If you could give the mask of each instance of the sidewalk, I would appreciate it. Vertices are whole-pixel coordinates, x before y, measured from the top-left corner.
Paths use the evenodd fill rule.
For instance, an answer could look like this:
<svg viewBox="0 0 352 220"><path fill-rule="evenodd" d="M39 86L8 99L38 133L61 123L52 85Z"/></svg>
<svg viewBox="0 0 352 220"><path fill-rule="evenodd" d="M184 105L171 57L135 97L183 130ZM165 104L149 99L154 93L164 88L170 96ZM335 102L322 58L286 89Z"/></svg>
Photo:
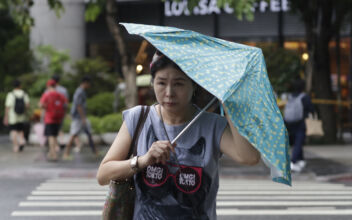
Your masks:
<svg viewBox="0 0 352 220"><path fill-rule="evenodd" d="M335 182L342 182L348 184L352 184L352 145L317 145L315 146L305 146L304 148L305 156L307 164L304 170L300 173L292 173L292 177L293 181L298 180L311 180ZM221 168L221 175L225 177L236 177L241 178L245 177L258 178L270 178L270 170L261 162L257 165L251 167L238 165L225 155L224 157L220 160Z"/></svg>
<svg viewBox="0 0 352 220"><path fill-rule="evenodd" d="M323 145L305 146L304 148L305 156L307 164L305 169L300 173L292 173L293 180L297 179L304 180L314 180L336 182L343 182L348 184L352 184L352 144L346 145ZM270 174L269 169L261 162L257 165L249 167L250 166L242 166L237 164L225 155L220 159L220 174L222 177L241 178L269 178ZM0 154L2 155L0 158L0 162L4 162L6 155L12 155L10 142L7 135L0 135ZM99 151L105 152L112 142L116 134L106 134L97 136L94 139L100 143ZM28 149L21 154L28 154L28 158L24 160L32 160L37 155L42 154L43 149L38 146L35 141L35 137L31 136L31 146L27 147L31 149L29 154ZM90 149L87 149L81 152L81 159L91 155ZM65 135L65 139L68 139L68 135ZM104 141L102 142L102 137L104 137ZM84 142L84 136L82 136Z"/></svg>

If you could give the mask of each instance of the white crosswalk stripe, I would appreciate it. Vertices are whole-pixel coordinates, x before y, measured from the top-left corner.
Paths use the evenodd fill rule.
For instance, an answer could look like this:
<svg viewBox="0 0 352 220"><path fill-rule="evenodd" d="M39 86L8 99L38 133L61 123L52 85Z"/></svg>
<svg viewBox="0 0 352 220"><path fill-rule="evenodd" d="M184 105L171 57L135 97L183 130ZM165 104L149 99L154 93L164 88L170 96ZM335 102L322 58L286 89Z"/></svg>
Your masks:
<svg viewBox="0 0 352 220"><path fill-rule="evenodd" d="M292 187L263 180L255 181L226 179L221 179L220 182L219 192L217 198L217 212L218 216L226 215L233 216L239 215L246 216L274 215L272 216L283 215L289 216L292 215L335 215L352 216L352 187L346 186L341 184L337 184L313 182L294 182Z"/></svg>
<svg viewBox="0 0 352 220"><path fill-rule="evenodd" d="M218 216L233 216L288 215L335 215L352 216L352 187L339 184L312 182L295 182L292 188L284 185L262 180L257 181L251 180L221 179L217 201L217 212ZM41 184L27 197L25 201L21 201L18 206L18 210L12 212L11 216L62 216L63 219L68 216L83 217L91 216L99 219L108 189L105 185L104 187L98 185L95 179L91 178L60 178L56 179L50 179Z"/></svg>

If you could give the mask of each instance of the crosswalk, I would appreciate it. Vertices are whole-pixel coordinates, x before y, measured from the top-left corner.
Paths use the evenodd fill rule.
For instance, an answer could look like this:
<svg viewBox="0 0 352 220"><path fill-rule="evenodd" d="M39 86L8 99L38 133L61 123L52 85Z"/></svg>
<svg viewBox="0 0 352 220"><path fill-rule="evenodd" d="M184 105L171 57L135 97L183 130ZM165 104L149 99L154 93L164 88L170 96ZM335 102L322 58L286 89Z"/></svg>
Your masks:
<svg viewBox="0 0 352 220"><path fill-rule="evenodd" d="M283 215L287 216L294 215L337 215L352 216L352 187L339 184L324 183L308 181L294 182L292 187L263 180L243 180L221 179L220 186L217 198L217 212L218 216L228 215L255 216L263 216L268 215L272 216Z"/></svg>
<svg viewBox="0 0 352 220"><path fill-rule="evenodd" d="M274 183L269 180L252 180L220 179L220 186L217 198L217 212L218 216L257 216L284 215L288 216L293 215L332 215L352 216L352 186L346 186L341 184L337 184L313 182L294 182L293 188L280 184ZM59 178L55 179L50 179L42 183L23 201L19 202L18 207L10 215L16 217L55 216L64 219L69 216L85 218L89 216L93 219L100 219L105 198L108 190L107 186L99 186L94 178Z"/></svg>

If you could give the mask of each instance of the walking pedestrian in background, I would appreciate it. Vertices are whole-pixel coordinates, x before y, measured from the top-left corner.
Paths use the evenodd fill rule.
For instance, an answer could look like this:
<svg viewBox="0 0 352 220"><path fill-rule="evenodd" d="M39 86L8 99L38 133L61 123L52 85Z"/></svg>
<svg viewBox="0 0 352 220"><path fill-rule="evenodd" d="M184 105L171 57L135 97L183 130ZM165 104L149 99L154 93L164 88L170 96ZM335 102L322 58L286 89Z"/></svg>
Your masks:
<svg viewBox="0 0 352 220"><path fill-rule="evenodd" d="M74 140L82 131L86 134L88 138L89 144L94 154L98 156L98 152L93 141L91 132L91 128L90 123L87 117L86 102L87 97L85 90L89 88L91 84L91 78L86 76L82 78L80 85L76 90L73 97L73 101L71 111L71 116L72 120L70 128L70 138L68 142L64 151L63 159L67 160L71 159L70 154L72 145Z"/></svg>
<svg viewBox="0 0 352 220"><path fill-rule="evenodd" d="M57 138L65 113L67 106L67 100L65 96L55 90L56 81L51 78L47 83L47 92L44 93L40 99L40 105L45 111L44 121L45 125L44 133L47 137L49 142L49 151L46 158L50 161L55 161L58 159L56 149L60 148L58 144Z"/></svg>
<svg viewBox="0 0 352 220"><path fill-rule="evenodd" d="M7 94L5 104L5 112L3 120L3 124L9 127L10 133L10 137L12 141L13 149L14 152L18 152L23 150L26 143L24 136L24 132L26 120L27 120L26 116L26 112L29 108L29 104L30 100L28 94L24 92L21 88L21 82L18 80L13 80L13 90Z"/></svg>
<svg viewBox="0 0 352 220"><path fill-rule="evenodd" d="M60 93L65 96L68 102L69 102L69 94L66 88L60 84L60 77L59 75L55 75L51 78L56 82L56 88L55 86L56 91ZM58 144L59 142L60 149L64 149L66 144L64 142L64 134L62 130L62 127L63 121L62 121L59 132L58 137ZM76 145L77 151L79 151L81 147L81 143L78 136L77 138L76 136L75 140L74 140Z"/></svg>
<svg viewBox="0 0 352 220"><path fill-rule="evenodd" d="M304 156L303 146L305 141L306 135L306 129L305 118L307 118L309 113L313 113L314 109L310 99L309 95L304 92L305 88L305 81L301 79L297 79L291 83L291 90L287 96L287 102L284 108L284 118L286 126L288 130L290 141L291 146L293 146L291 158L291 170L297 172L301 172L304 167L305 167L306 163Z"/></svg>

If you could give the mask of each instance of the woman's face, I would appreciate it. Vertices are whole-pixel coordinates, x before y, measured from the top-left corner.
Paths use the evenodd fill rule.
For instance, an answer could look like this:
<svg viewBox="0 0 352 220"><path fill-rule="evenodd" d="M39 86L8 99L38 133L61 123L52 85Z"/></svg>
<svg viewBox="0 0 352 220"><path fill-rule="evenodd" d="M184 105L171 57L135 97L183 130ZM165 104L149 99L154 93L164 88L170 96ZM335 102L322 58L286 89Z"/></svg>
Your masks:
<svg viewBox="0 0 352 220"><path fill-rule="evenodd" d="M166 110L173 112L178 112L187 109L186 107L190 102L193 94L194 88L192 81L181 71L170 66L162 69L156 72L153 82L154 89L158 103L162 105Z"/></svg>

